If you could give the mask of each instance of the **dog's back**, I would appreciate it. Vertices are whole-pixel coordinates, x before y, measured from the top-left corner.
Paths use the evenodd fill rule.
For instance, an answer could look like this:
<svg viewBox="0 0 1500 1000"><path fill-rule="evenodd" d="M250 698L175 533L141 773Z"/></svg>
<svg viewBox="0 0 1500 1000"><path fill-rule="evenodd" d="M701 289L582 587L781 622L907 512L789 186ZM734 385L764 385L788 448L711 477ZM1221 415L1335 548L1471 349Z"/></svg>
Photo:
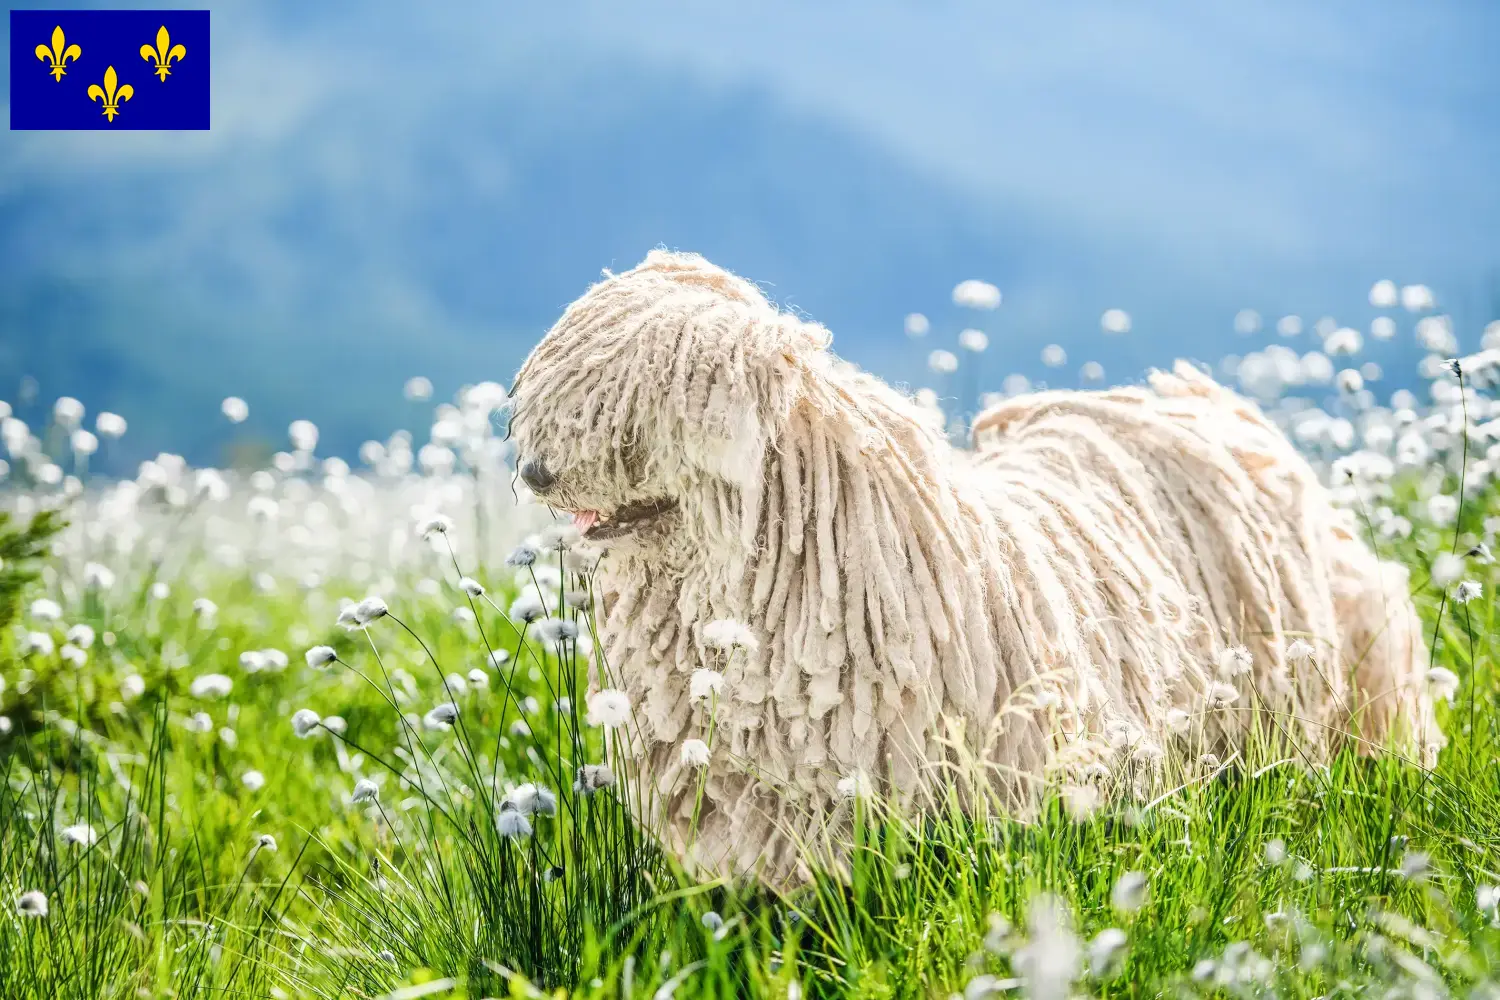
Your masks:
<svg viewBox="0 0 1500 1000"><path fill-rule="evenodd" d="M1056 557L1071 561L1080 576L1092 575L1099 605L1108 611L1098 626L1112 656L1120 656L1118 695L1143 714L1162 709L1162 692L1152 682L1163 665L1131 662L1133 623L1186 613L1180 627L1201 634L1191 646L1206 663L1167 664L1168 673L1207 668L1197 684L1213 681L1217 649L1240 643L1253 653L1252 694L1224 729L1253 725L1252 703L1269 710L1274 727L1306 747L1329 749L1352 731L1365 750L1384 746L1428 758L1441 742L1425 687L1426 653L1402 568L1381 562L1359 537L1356 522L1334 504L1309 464L1257 407L1183 362L1172 373L1153 374L1149 387L1095 392L1043 392L1008 400L982 413L975 423L976 463L993 474L991 506L1003 530L1036 532L1067 541ZM1289 657L1287 650L1300 638L1311 644L1312 656Z"/></svg>

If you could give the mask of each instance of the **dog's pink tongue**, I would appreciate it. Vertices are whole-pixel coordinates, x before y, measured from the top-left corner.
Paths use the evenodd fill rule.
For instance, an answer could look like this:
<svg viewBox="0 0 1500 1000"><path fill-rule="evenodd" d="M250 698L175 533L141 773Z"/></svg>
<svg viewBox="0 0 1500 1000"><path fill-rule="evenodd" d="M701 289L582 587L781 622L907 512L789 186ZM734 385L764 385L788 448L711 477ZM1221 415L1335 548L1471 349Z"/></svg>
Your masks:
<svg viewBox="0 0 1500 1000"><path fill-rule="evenodd" d="M590 510L573 511L572 517L575 528L583 535L599 522L600 516L598 511Z"/></svg>

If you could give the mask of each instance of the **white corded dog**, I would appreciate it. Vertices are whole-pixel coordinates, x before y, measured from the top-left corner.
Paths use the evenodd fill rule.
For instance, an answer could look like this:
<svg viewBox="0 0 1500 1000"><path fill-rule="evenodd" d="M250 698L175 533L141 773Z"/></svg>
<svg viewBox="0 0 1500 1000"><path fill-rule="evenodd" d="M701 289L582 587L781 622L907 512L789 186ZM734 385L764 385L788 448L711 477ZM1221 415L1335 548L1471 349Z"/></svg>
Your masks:
<svg viewBox="0 0 1500 1000"><path fill-rule="evenodd" d="M602 573L604 662L635 708L627 734L674 849L712 873L754 873L773 882L798 878L805 849L838 816L841 799L866 787L903 802L919 800L977 761L1000 808L1025 811L1048 780L1083 789L1127 778L1138 788L1170 760L1229 753L1263 737L1317 761L1348 740L1429 760L1441 742L1425 687L1426 654L1402 569L1372 555L1301 456L1255 406L1182 363L1146 387L1097 392L1045 392L1009 400L978 417L974 452L951 448L930 410L831 354L826 329L775 309L755 286L693 255L654 251L635 270L607 276L573 304L527 359L513 389L512 427L522 480L547 504L570 513L587 538L610 542ZM705 646L704 626L723 618L749 624L713 699L692 698L691 673L725 661ZM682 743L712 737L705 771L702 747Z"/></svg>

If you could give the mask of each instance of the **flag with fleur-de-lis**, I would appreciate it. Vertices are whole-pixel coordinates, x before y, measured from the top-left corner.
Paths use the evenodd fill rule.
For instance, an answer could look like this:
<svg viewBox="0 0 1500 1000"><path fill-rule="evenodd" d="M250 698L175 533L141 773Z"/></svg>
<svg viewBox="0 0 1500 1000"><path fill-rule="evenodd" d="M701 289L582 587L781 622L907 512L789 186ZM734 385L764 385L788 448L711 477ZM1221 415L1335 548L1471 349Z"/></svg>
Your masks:
<svg viewBox="0 0 1500 1000"><path fill-rule="evenodd" d="M14 130L140 129L195 130L210 128L210 13L206 10L12 10L10 20L10 128Z"/></svg>

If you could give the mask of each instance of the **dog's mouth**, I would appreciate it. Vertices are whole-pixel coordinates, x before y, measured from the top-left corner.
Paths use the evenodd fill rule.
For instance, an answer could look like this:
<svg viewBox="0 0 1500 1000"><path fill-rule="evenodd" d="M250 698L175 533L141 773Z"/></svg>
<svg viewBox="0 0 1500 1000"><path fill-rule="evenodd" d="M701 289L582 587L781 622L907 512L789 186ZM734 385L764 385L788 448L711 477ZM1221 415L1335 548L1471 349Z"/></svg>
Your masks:
<svg viewBox="0 0 1500 1000"><path fill-rule="evenodd" d="M584 538L591 541L616 538L639 530L650 525L677 508L677 500L669 498L658 498L631 502L606 515L596 510L572 510L573 524Z"/></svg>

